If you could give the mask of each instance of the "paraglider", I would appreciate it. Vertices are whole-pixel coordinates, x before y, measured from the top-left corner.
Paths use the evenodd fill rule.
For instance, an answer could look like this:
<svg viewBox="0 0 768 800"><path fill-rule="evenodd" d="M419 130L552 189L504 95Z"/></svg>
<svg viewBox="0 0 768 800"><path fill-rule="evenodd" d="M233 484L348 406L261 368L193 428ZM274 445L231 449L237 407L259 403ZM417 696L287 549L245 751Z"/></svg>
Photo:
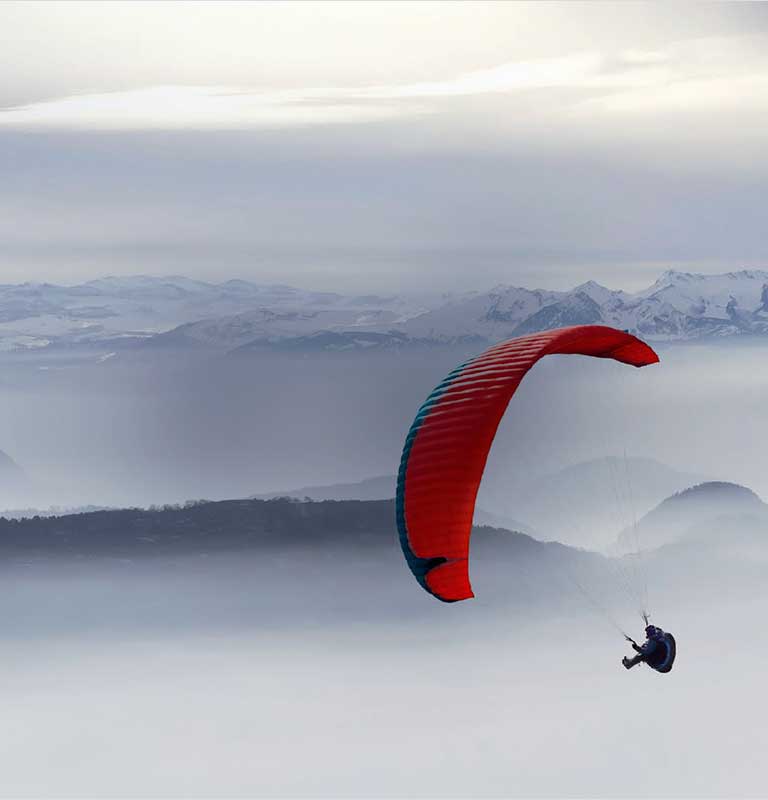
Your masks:
<svg viewBox="0 0 768 800"><path fill-rule="evenodd" d="M419 410L406 437L399 470L396 497L396 514L400 543L409 568L420 585L437 599L446 602L462 601L474 596L469 578L469 550L475 501L491 445L504 412L526 373L543 357L552 354L574 354L610 359L640 368L658 362L658 356L649 346L629 333L605 326L585 325L546 331L502 342L457 367L430 394Z"/></svg>
<svg viewBox="0 0 768 800"><path fill-rule="evenodd" d="M670 673L676 657L676 643L674 637L669 633L654 625L647 625L645 630L646 640L643 644L639 645L629 637L626 637L630 642L637 655L631 658L625 656L622 660L623 666L628 670L640 663L644 663L656 671L662 673Z"/></svg>
<svg viewBox="0 0 768 800"><path fill-rule="evenodd" d="M456 602L475 597L469 579L469 551L475 502L488 454L501 418L526 373L544 356L554 354L574 354L615 360L638 368L659 362L654 350L630 333L605 326L587 325L552 330L505 341L458 366L434 389L418 411L405 440L398 476L396 499L396 520L401 547L409 568L421 587L442 602ZM671 671L676 655L675 637L648 623L647 611L643 610L647 639L641 646L624 633L638 655L621 661L628 670L640 662L663 674Z"/></svg>

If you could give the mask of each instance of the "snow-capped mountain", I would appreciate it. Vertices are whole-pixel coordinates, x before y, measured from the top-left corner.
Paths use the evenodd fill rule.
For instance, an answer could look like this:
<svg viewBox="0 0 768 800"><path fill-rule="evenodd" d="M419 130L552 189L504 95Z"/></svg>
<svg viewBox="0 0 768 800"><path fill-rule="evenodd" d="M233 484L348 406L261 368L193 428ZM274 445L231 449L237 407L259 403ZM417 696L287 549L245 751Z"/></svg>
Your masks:
<svg viewBox="0 0 768 800"><path fill-rule="evenodd" d="M637 294L631 306L633 326L638 332L653 338L697 338L708 335L720 336L741 333L768 334L768 271L747 270L717 275L703 275L669 270L648 289Z"/></svg>
<svg viewBox="0 0 768 800"><path fill-rule="evenodd" d="M676 341L747 334L768 336L768 271L748 270L717 275L705 275L669 270L646 290L635 293L613 290L590 281L564 292L499 285L488 291L459 294L406 294L350 296L234 280L213 284L181 277L109 277L70 287L47 284L0 285L0 350L39 348L58 344L131 343L139 339L152 339L154 344L248 352L265 348L312 350L380 349L470 343L479 346L536 331L577 324L604 324L626 329L652 341Z"/></svg>
<svg viewBox="0 0 768 800"><path fill-rule="evenodd" d="M477 319L476 332L481 331L491 340L572 324L607 324L634 332L648 339L673 341L739 334L768 335L768 271L743 271L717 275L702 275L670 270L666 272L648 289L634 294L609 289L591 281L566 292L535 293L542 305L532 313L526 314L530 291L523 289L495 289L479 303L486 311ZM439 309L408 323L418 329L443 310ZM510 311L501 317L495 313L499 297L503 297L504 307ZM467 327L466 319L461 321L462 329ZM472 304L478 305L478 298L473 298Z"/></svg>
<svg viewBox="0 0 768 800"><path fill-rule="evenodd" d="M578 324L605 324L632 331L651 341L676 341L741 334L768 335L768 271L745 271L715 276L667 271L650 288L634 294L608 288L591 281L567 291L536 290L500 285L486 292L473 292L451 297L420 313L394 313L385 308L354 309L336 306L332 312L296 314L294 319L266 319L263 309L236 316L194 323L170 334L214 346L245 350L269 347L304 349L352 349L473 343L480 346L512 337L547 329Z"/></svg>
<svg viewBox="0 0 768 800"><path fill-rule="evenodd" d="M576 324L605 324L632 331L650 340L684 340L738 334L768 334L768 271L746 271L716 275L701 275L669 270L647 289L635 294L609 289L591 281L566 292L536 291L513 287L497 287L489 292L456 299L442 307L427 312L404 323L399 329L414 338L427 337L439 342L449 342L472 333L490 342L537 331Z"/></svg>
<svg viewBox="0 0 768 800"><path fill-rule="evenodd" d="M238 346L263 335L269 339L290 337L341 326L392 325L444 302L444 297L437 293L408 297L398 295L350 297L328 292L314 292L281 285L261 285L242 280L230 280L216 285L183 277L127 276L102 278L73 286L62 286L46 283L28 283L17 285L0 285L0 350L26 350L54 345L88 344L149 338L202 320L199 330L179 331L178 338L204 343L211 328L225 332L222 338L212 335L218 346Z"/></svg>

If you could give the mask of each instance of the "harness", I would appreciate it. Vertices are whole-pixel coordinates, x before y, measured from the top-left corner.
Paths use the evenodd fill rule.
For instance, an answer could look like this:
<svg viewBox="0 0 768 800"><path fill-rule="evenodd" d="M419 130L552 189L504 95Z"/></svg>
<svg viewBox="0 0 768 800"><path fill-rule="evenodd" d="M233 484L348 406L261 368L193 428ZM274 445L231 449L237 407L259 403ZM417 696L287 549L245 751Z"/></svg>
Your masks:
<svg viewBox="0 0 768 800"><path fill-rule="evenodd" d="M656 640L657 648L646 658L646 662L651 668L660 673L667 673L671 671L676 655L676 643L674 637L670 634L665 632L661 638Z"/></svg>

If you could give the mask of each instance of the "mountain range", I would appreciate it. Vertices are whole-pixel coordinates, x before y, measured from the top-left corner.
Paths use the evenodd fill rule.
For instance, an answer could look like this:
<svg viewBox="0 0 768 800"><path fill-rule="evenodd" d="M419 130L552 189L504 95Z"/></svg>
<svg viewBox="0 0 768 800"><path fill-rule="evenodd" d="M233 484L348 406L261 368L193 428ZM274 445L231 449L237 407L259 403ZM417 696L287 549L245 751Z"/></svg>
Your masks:
<svg viewBox="0 0 768 800"><path fill-rule="evenodd" d="M553 328L581 324L604 324L631 331L651 341L686 341L712 337L768 334L768 271L746 271L717 275L701 275L667 270L650 288L634 294L610 289L591 281L564 292L537 290L502 285L485 292L472 292L451 297L431 308L393 320L381 313L360 315L354 325L331 314L324 318L267 319L263 310L187 324L156 340L225 349L239 352L277 348L303 350L340 350L469 344L479 347L513 337Z"/></svg>
<svg viewBox="0 0 768 800"><path fill-rule="evenodd" d="M230 341L217 340L217 346L229 347L265 334L278 339L329 329L367 325L395 325L444 301L441 294L344 296L336 293L308 291L281 285L264 285L242 280L230 280L217 284L194 280L181 276L139 276L111 276L72 286L63 286L47 283L26 283L18 285L0 285L0 350L27 350L59 345L132 345L191 323L209 320L227 319Z"/></svg>
<svg viewBox="0 0 768 800"><path fill-rule="evenodd" d="M470 344L480 346L527 333L574 324L605 324L632 331L651 341L683 341L740 335L768 336L768 271L750 270L710 275L669 270L645 290L633 293L607 288L591 280L565 292L500 285L486 292L350 295L231 280L216 284L175 276L161 278L149 276L109 277L69 287L40 283L0 286L0 351L79 345L117 347L147 345L201 348L240 353L270 349L302 351L388 349L419 346Z"/></svg>

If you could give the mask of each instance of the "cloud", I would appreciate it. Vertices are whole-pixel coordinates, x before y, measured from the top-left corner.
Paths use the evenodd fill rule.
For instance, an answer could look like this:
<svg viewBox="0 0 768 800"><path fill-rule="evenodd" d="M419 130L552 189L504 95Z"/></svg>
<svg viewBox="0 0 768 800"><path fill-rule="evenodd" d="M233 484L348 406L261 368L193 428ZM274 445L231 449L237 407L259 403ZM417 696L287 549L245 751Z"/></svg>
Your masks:
<svg viewBox="0 0 768 800"><path fill-rule="evenodd" d="M162 86L134 90L73 96L7 109L0 116L0 125L15 127L44 127L105 130L160 129L235 129L265 127L301 126L309 124L332 124L382 120L398 115L401 111L384 103L372 104L344 102L344 96L337 93L297 92L260 93L233 87L177 86Z"/></svg>
<svg viewBox="0 0 768 800"><path fill-rule="evenodd" d="M739 37L715 37L683 41L661 49L584 50L559 57L509 61L490 68L468 70L437 80L266 89L238 84L208 85L169 84L94 93L81 93L10 107L0 111L0 126L21 129L124 130L241 130L376 123L450 113L455 120L473 119L477 99L505 96L496 113L519 124L546 114L550 120L570 123L581 120L594 128L607 119L621 120L627 113L675 114L726 107L761 113L765 105L768 68L762 37Z"/></svg>
<svg viewBox="0 0 768 800"><path fill-rule="evenodd" d="M768 107L768 72L756 75L734 77L682 80L653 88L641 87L627 91L589 99L578 107L588 116L598 112L608 115L673 114L677 116L700 112L718 112L742 110L763 113Z"/></svg>
<svg viewBox="0 0 768 800"><path fill-rule="evenodd" d="M663 54L635 52L612 58L597 52L584 52L565 57L504 63L494 68L464 72L448 80L392 84L376 84L359 87L313 87L292 90L262 91L230 86L158 86L122 91L82 94L6 108L0 116L0 124L16 127L47 127L85 129L229 129L375 122L398 117L408 117L439 110L442 99L549 89L612 90L617 88L650 87L669 79Z"/></svg>

